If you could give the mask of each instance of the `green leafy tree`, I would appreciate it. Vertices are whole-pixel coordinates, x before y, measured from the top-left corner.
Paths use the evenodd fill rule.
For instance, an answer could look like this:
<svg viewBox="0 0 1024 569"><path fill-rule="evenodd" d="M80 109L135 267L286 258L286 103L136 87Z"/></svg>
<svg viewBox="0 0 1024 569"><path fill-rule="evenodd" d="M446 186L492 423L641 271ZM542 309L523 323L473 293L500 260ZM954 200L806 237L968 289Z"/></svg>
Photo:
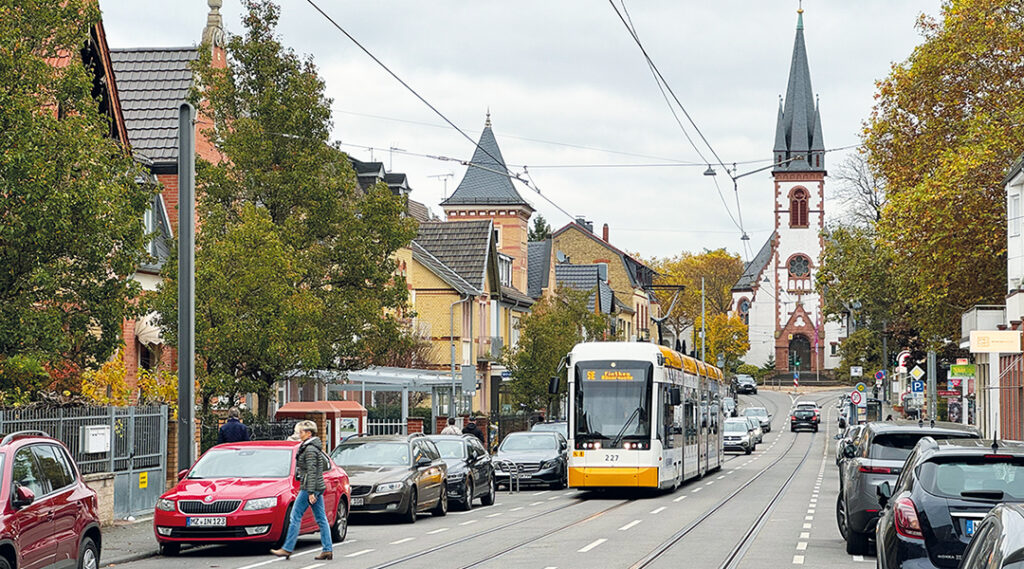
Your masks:
<svg viewBox="0 0 1024 569"><path fill-rule="evenodd" d="M550 237L552 232L552 228L546 221L542 215L538 214L534 219L533 225L528 232L528 241L542 241Z"/></svg>
<svg viewBox="0 0 1024 569"><path fill-rule="evenodd" d="M681 285L685 287L676 299L674 307L672 302L675 292L668 290L654 291L664 311L672 307L672 312L666 315L665 325L678 337L682 337L687 329L700 319L701 313L701 279L704 278L706 312L710 315L723 314L730 310L732 302L731 288L743 273L743 263L739 256L730 254L724 248L707 250L697 254L685 252L673 257L650 260L647 264L660 273L658 284Z"/></svg>
<svg viewBox="0 0 1024 569"><path fill-rule="evenodd" d="M560 362L576 344L587 339L600 339L608 326L607 318L588 309L588 299L593 292L572 290L562 287L555 294L543 298L533 306L532 312L521 319L519 325L520 336L518 345L513 349L506 349L503 358L503 363L511 373L510 392L514 401L531 409L548 408L560 395L549 394L549 379L555 376ZM562 381L559 388L564 392L566 382Z"/></svg>
<svg viewBox="0 0 1024 569"><path fill-rule="evenodd" d="M110 137L111 125L94 96L94 70L85 66L80 54L91 41L90 30L100 17L96 2L81 0L40 0L0 3L0 151L0 361L23 353L47 366L72 362L78 370L107 360L120 344L122 321L136 312L133 302L140 291L138 283L129 277L146 257L146 234L142 219L155 189L136 182L145 174L123 146ZM13 362L1 369L27 369Z"/></svg>
<svg viewBox="0 0 1024 569"><path fill-rule="evenodd" d="M737 314L717 313L708 317L706 330L705 357L705 362L717 366L720 355L725 369L734 372L740 365L750 347L748 337L748 327ZM695 345L699 346L699 331L701 323L699 317L695 323Z"/></svg>
<svg viewBox="0 0 1024 569"><path fill-rule="evenodd" d="M415 236L415 222L403 216L405 204L382 183L361 192L346 155L327 142L331 126L331 100L324 95L324 83L311 59L302 59L279 43L275 35L280 9L268 0L245 1L244 35L230 37L227 43L228 65L222 68L212 66L210 50L204 50L196 68L202 90L192 92L193 102L212 116L214 127L205 133L224 159L218 163L197 162L198 213L202 224L197 238L196 285L197 368L205 370L201 390L203 396L256 392L260 397L260 414L265 416L274 385L293 370L364 368L382 342L391 342L400 335L398 319L386 315L404 307L407 296L404 280L395 277L394 252ZM158 302L168 339L176 343L176 258L168 264Z"/></svg>

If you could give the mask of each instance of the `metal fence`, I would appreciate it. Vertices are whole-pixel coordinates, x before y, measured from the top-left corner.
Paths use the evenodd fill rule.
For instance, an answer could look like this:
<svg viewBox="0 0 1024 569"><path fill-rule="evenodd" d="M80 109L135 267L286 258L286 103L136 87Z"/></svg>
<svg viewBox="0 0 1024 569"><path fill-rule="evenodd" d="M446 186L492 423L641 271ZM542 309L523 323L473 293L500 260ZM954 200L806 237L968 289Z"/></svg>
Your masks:
<svg viewBox="0 0 1024 569"><path fill-rule="evenodd" d="M244 423L251 428L252 440L285 440L294 433L294 426L300 420L293 418L272 421L254 421ZM203 452L216 445L220 426L224 423L222 419L216 418L209 418L202 421L200 429L200 452Z"/></svg>
<svg viewBox="0 0 1024 569"><path fill-rule="evenodd" d="M383 419L385 420L366 421L366 433L370 435L379 435L406 434L407 430L407 423L399 419Z"/></svg>
<svg viewBox="0 0 1024 569"><path fill-rule="evenodd" d="M70 451L82 474L110 472L115 475L115 515L122 517L153 509L157 496L163 491L166 472L168 410L165 405L128 407L74 407L62 408L40 407L0 410L0 434L28 430L40 430L61 441ZM102 452L87 452L84 444L86 427L107 427L109 449Z"/></svg>

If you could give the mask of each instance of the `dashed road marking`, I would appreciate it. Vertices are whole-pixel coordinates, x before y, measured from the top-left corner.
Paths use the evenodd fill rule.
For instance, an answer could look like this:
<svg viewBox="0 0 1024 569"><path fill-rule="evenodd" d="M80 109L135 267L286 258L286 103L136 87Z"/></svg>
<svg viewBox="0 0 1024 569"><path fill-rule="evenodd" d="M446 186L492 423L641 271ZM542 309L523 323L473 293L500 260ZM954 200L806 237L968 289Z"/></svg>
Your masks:
<svg viewBox="0 0 1024 569"><path fill-rule="evenodd" d="M600 538L583 547L577 551L581 553L586 553L600 545L608 540L604 538Z"/></svg>
<svg viewBox="0 0 1024 569"><path fill-rule="evenodd" d="M806 517L805 515L805 520L810 521L811 521L815 518L814 517L813 515L807 515Z"/></svg>
<svg viewBox="0 0 1024 569"><path fill-rule="evenodd" d="M709 486L713 484L714 483L713 479L712 481L708 481L705 485L705 486Z"/></svg>
<svg viewBox="0 0 1024 569"><path fill-rule="evenodd" d="M513 512L518 511L523 509L523 507L517 507L510 510L508 511Z"/></svg>
<svg viewBox="0 0 1024 569"><path fill-rule="evenodd" d="M723 479L727 476L725 475L724 474L719 476L715 479L719 480Z"/></svg>
<svg viewBox="0 0 1024 569"><path fill-rule="evenodd" d="M554 500L558 498L560 496L554 496L547 498L547 500Z"/></svg>
<svg viewBox="0 0 1024 569"><path fill-rule="evenodd" d="M534 496L538 496L546 494L550 492L549 490L546 490L538 492L531 494Z"/></svg>
<svg viewBox="0 0 1024 569"><path fill-rule="evenodd" d="M427 532L427 535L432 535L437 534L448 531L451 529L446 527L445 528L441 528Z"/></svg>
<svg viewBox="0 0 1024 569"><path fill-rule="evenodd" d="M804 564L804 556L802 555L794 555L792 563L800 565Z"/></svg>
<svg viewBox="0 0 1024 569"><path fill-rule="evenodd" d="M486 518L491 518L496 517L502 515L502 512L498 512L496 513L487 515Z"/></svg>
<svg viewBox="0 0 1024 569"><path fill-rule="evenodd" d="M411 537L407 537L391 542L390 541L390 545L397 545L411 541L415 540L415 538ZM473 523L471 522L466 522L469 523Z"/></svg>
<svg viewBox="0 0 1024 569"><path fill-rule="evenodd" d="M804 529L810 529L812 528L812 524L810 523L804 523L803 526Z"/></svg>
<svg viewBox="0 0 1024 569"><path fill-rule="evenodd" d="M620 527L618 531L625 531L635 526L640 523L641 523L641 520L634 520L630 522L621 527Z"/></svg>
<svg viewBox="0 0 1024 569"><path fill-rule="evenodd" d="M698 492L702 490L703 489L699 487L694 489L690 492L694 493Z"/></svg>
<svg viewBox="0 0 1024 569"><path fill-rule="evenodd" d="M463 526L475 523L479 520L468 520L470 521L463 522L458 524L459 526Z"/></svg>
<svg viewBox="0 0 1024 569"><path fill-rule="evenodd" d="M810 532L801 532L800 535L800 539L809 539L810 535Z"/></svg>
<svg viewBox="0 0 1024 569"><path fill-rule="evenodd" d="M807 549L807 542L798 542L796 548L798 550L802 551Z"/></svg>
<svg viewBox="0 0 1024 569"><path fill-rule="evenodd" d="M323 565L325 564L323 563L314 563L301 568L302 569L314 569Z"/></svg>
<svg viewBox="0 0 1024 569"><path fill-rule="evenodd" d="M375 549L366 549L356 552L352 553L345 556L347 558L352 558L366 554L375 551Z"/></svg>
<svg viewBox="0 0 1024 569"><path fill-rule="evenodd" d="M687 497L685 494L674 499L673 502L678 502L686 498Z"/></svg>
<svg viewBox="0 0 1024 569"><path fill-rule="evenodd" d="M666 506L662 506L660 507L655 509L650 512L652 514L657 514L663 511L667 508Z"/></svg>
<svg viewBox="0 0 1024 569"><path fill-rule="evenodd" d="M530 504L528 505L530 506L534 506L539 505L543 503L543 501L537 501Z"/></svg>

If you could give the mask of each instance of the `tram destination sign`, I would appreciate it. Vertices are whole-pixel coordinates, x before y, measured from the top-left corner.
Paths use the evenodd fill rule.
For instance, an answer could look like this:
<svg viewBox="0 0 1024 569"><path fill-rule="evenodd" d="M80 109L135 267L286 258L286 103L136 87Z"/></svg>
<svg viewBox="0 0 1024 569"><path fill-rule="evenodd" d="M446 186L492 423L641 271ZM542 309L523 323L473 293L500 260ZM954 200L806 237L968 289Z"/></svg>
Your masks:
<svg viewBox="0 0 1024 569"><path fill-rule="evenodd" d="M609 381L632 381L636 379L635 374L630 370L607 369L603 370L588 370L586 373L586 380Z"/></svg>

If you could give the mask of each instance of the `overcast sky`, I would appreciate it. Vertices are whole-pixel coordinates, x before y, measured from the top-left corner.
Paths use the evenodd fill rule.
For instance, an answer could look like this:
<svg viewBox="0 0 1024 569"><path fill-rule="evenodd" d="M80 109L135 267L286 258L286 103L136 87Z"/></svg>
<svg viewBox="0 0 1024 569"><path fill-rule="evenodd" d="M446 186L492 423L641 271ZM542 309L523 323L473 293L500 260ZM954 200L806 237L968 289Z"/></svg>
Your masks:
<svg viewBox="0 0 1024 569"><path fill-rule="evenodd" d="M518 173L526 165L542 194L569 212L609 226L613 245L648 258L721 247L743 254L740 233L727 214L710 177L702 176L705 166L588 167L593 165L703 163L675 122L635 44L609 4L600 0L522 0L501 2L396 0L366 1L316 0L319 5L422 95L476 140L489 107L495 134L507 164ZM646 0L625 2L644 46L718 155L741 174L770 163L779 96L785 92L796 25L797 0ZM446 173L449 194L462 177L465 165L387 151L390 146L414 153L469 159L475 148L397 83L303 0L284 0L279 31L284 44L316 59L334 106L334 138L346 144L374 147L373 158L410 177L412 197L439 213ZM886 75L892 63L904 60L921 40L913 24L921 13L938 15L940 0L807 0L804 4L805 34L814 91L819 95L827 149L857 144L864 119L870 115L876 81ZM100 0L111 47L180 46L198 42L208 11L206 0ZM742 178L738 183L743 223L755 253L773 229L771 174L764 172ZM517 183L517 188L556 229L569 219L535 192ZM227 32L240 33L240 0L223 0ZM730 179L719 172L718 180L733 216L736 210ZM357 159L370 160L370 150L345 146ZM847 151L828 154L827 166L839 164Z"/></svg>

